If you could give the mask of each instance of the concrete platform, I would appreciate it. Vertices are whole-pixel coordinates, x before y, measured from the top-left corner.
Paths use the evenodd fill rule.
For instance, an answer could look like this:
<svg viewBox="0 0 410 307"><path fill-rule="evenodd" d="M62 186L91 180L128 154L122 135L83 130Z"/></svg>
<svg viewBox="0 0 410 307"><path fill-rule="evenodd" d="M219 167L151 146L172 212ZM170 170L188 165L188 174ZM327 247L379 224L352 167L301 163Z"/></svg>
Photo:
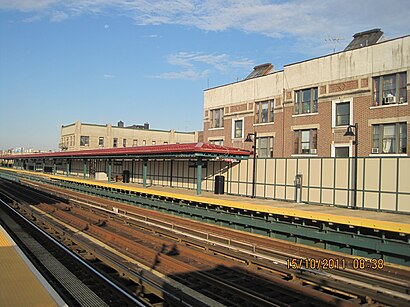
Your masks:
<svg viewBox="0 0 410 307"><path fill-rule="evenodd" d="M0 306L67 306L63 300L37 270L12 239L7 233L4 228L0 224Z"/></svg>
<svg viewBox="0 0 410 307"><path fill-rule="evenodd" d="M154 194L175 194L180 198L201 200L208 203L222 204L223 206L239 205L243 208L260 212L268 212L313 219L324 220L337 223L344 224L396 231L410 234L410 215L394 213L373 211L358 209L345 208L323 205L300 203L294 203L269 199L254 198L222 194L215 194L212 192L202 191L202 195L196 195L196 190L191 190L180 188L176 188L152 186L145 190L150 191ZM116 182L110 184L115 185L143 189L142 185L133 183L127 184Z"/></svg>
<svg viewBox="0 0 410 307"><path fill-rule="evenodd" d="M176 188L153 186L145 188L140 184L134 183L130 183L98 181L71 176L53 175L36 172L2 168L0 170L43 177L54 180L60 180L95 186L99 186L111 189L118 189L131 190L137 193L150 194L172 199L182 199L189 202L199 202L214 205L236 208L242 210L261 212L321 221L344 225L355 226L406 234L410 234L410 214L404 214L372 211L360 209L343 208L326 205L308 204L302 203L300 204L269 199L252 198L240 196L214 194L213 192L202 191L202 195L196 195L196 190L191 190L184 188Z"/></svg>

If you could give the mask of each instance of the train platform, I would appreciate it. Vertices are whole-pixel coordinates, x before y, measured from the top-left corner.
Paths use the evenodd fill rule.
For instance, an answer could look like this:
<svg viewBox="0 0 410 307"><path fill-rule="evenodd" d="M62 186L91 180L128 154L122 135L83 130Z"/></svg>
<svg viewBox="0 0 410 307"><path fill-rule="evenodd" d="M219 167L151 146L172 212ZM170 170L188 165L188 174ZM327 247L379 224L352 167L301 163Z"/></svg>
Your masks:
<svg viewBox="0 0 410 307"><path fill-rule="evenodd" d="M167 197L172 196L172 197L209 203L219 205L245 209L251 211L264 212L302 218L331 222L339 224L343 224L397 232L410 234L410 215L348 208L344 208L326 205L298 203L268 199L254 198L224 194L215 194L212 192L202 191L202 195L196 195L196 191L187 189L154 186L144 189L141 184L132 183L126 184L119 182L109 183L113 185L132 187L145 190L146 192Z"/></svg>
<svg viewBox="0 0 410 307"><path fill-rule="evenodd" d="M65 302L61 298L44 278L37 270L16 244L0 224L0 306L66 306Z"/></svg>
<svg viewBox="0 0 410 307"><path fill-rule="evenodd" d="M311 220L342 225L361 227L378 230L382 230L406 235L410 234L410 215L378 211L338 207L329 205L298 203L259 198L254 198L224 194L215 194L212 192L202 191L202 195L196 195L196 190L176 187L149 186L145 188L140 183L130 183L97 181L73 176L57 175L50 175L42 173L11 169L0 168L0 170L5 170L17 173L33 175L72 181L89 185L101 186L106 188L131 190L137 193L145 194L149 194L170 199L177 199L193 203L200 203L219 206L260 213L265 213L308 220Z"/></svg>
<svg viewBox="0 0 410 307"><path fill-rule="evenodd" d="M10 180L23 181L28 179L28 184L32 184L36 181L100 197L106 197L133 204L140 207L164 212L221 226L268 236L273 238L330 250L341 253L376 259L382 258L387 262L406 266L410 266L410 215L395 213L338 207L329 205L298 203L268 199L254 198L209 192L203 191L202 195L196 195L196 191L183 188L173 187L149 186L144 188L142 184L100 181L72 176L54 175L37 172L0 168L1 176Z"/></svg>

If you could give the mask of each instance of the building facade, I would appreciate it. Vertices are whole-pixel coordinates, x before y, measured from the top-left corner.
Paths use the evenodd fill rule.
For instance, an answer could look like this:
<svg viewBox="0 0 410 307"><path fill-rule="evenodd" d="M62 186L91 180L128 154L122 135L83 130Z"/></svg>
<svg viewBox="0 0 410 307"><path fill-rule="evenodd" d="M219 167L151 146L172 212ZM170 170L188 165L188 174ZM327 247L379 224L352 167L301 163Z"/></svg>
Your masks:
<svg viewBox="0 0 410 307"><path fill-rule="evenodd" d="M251 150L253 144L244 141L249 133L257 132L257 157L346 157L354 155L353 137L344 136L348 126L358 123L358 156L366 156L407 155L410 114L410 108L408 104L410 63L410 36L380 42L382 32L378 29L356 34L347 48L341 52L297 63L286 65L282 71L275 71L266 64L255 67L254 71L245 80L205 90L204 95L204 141L216 144L236 147Z"/></svg>
<svg viewBox="0 0 410 307"><path fill-rule="evenodd" d="M149 129L149 124L140 125L136 125L125 127L123 122L120 121L116 127L110 124L104 125L81 123L79 120L74 123L69 125L64 125L61 127L60 142L60 150L65 151L71 151L106 148L132 147L152 145L187 143L193 143L198 142L198 132L180 132L173 130L163 130Z"/></svg>

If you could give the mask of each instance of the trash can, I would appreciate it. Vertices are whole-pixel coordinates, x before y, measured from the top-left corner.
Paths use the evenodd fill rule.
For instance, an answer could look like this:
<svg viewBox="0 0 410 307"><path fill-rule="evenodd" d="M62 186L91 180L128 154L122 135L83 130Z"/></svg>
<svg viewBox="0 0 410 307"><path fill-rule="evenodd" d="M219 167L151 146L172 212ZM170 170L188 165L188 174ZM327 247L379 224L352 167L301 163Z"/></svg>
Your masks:
<svg viewBox="0 0 410 307"><path fill-rule="evenodd" d="M130 181L130 171L128 170L123 170L123 183L129 183Z"/></svg>
<svg viewBox="0 0 410 307"><path fill-rule="evenodd" d="M215 183L214 190L214 194L224 194L224 181L225 177L220 175L216 176L215 177Z"/></svg>

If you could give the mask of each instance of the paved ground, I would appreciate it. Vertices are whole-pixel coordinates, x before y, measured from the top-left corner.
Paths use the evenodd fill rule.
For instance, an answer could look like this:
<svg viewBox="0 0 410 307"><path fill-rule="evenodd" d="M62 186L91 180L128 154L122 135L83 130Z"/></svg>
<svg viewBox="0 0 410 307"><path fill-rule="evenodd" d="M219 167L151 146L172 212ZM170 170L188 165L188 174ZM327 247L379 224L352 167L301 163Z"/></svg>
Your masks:
<svg viewBox="0 0 410 307"><path fill-rule="evenodd" d="M64 302L60 298L25 256L8 235L2 226L0 226L0 306L9 306L64 306Z"/></svg>

